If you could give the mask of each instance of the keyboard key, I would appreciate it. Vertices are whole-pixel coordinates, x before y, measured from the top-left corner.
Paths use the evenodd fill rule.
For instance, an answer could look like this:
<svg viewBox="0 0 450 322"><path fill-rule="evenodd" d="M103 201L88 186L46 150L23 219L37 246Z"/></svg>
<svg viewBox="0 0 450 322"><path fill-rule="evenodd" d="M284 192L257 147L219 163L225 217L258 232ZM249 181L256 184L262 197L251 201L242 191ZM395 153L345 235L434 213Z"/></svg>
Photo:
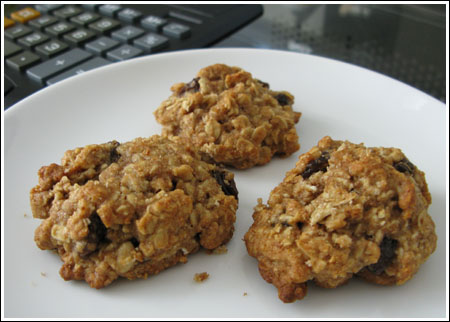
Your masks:
<svg viewBox="0 0 450 322"><path fill-rule="evenodd" d="M40 64L27 70L27 74L30 78L43 84L46 80L54 76L59 73L64 71L86 60L92 56L92 54L78 48L74 48L74 49L55 57Z"/></svg>
<svg viewBox="0 0 450 322"><path fill-rule="evenodd" d="M5 75L4 78L4 95L7 95L15 86L13 82Z"/></svg>
<svg viewBox="0 0 450 322"><path fill-rule="evenodd" d="M21 23L25 23L40 16L40 12L30 7L26 7L26 8L20 10L12 13L10 15L12 19Z"/></svg>
<svg viewBox="0 0 450 322"><path fill-rule="evenodd" d="M64 35L63 39L73 44L78 46L87 41L90 40L96 36L96 35L93 31L89 30L81 29L77 29L77 30Z"/></svg>
<svg viewBox="0 0 450 322"><path fill-rule="evenodd" d="M100 20L91 24L89 24L89 28L101 33L105 33L113 30L120 26L120 22L117 21L109 18L104 18Z"/></svg>
<svg viewBox="0 0 450 322"><path fill-rule="evenodd" d="M106 53L108 51L114 48L120 44L119 42L115 40L108 37L101 37L91 42L90 42L85 45L86 49L96 54L102 55Z"/></svg>
<svg viewBox="0 0 450 322"><path fill-rule="evenodd" d="M50 26L46 28L45 29L46 32L54 36L60 36L65 33L69 32L75 29L75 27L74 25L63 21L56 24Z"/></svg>
<svg viewBox="0 0 450 322"><path fill-rule="evenodd" d="M7 18L9 17L4 17L4 29L6 29L14 25L15 24L14 20Z"/></svg>
<svg viewBox="0 0 450 322"><path fill-rule="evenodd" d="M98 57L89 60L57 76L52 78L47 81L47 85L50 85L70 77L81 74L87 71L100 67L110 64L111 64L111 62L102 58Z"/></svg>
<svg viewBox="0 0 450 322"><path fill-rule="evenodd" d="M120 11L119 12L117 16L118 19L121 20L125 22L132 23L136 21L141 17L142 17L142 13L141 12L130 8L127 8Z"/></svg>
<svg viewBox="0 0 450 322"><path fill-rule="evenodd" d="M130 42L131 40L136 38L144 34L144 30L133 26L127 26L122 28L111 33L112 38L116 39L123 42Z"/></svg>
<svg viewBox="0 0 450 322"><path fill-rule="evenodd" d="M85 26L90 23L92 23L99 19L100 19L100 15L97 14L93 12L85 12L75 17L73 17L69 20L72 22L81 26Z"/></svg>
<svg viewBox="0 0 450 322"><path fill-rule="evenodd" d="M54 11L53 14L58 17L64 19L68 19L81 13L82 13L83 10L81 8L74 6L70 5Z"/></svg>
<svg viewBox="0 0 450 322"><path fill-rule="evenodd" d="M178 23L170 23L166 25L165 25L162 30L165 35L179 39L184 39L189 37L191 33L191 31L189 27Z"/></svg>
<svg viewBox="0 0 450 322"><path fill-rule="evenodd" d="M31 48L44 42L48 40L49 38L48 36L39 32L35 32L33 33L18 39L18 43L28 48Z"/></svg>
<svg viewBox="0 0 450 322"><path fill-rule="evenodd" d="M7 57L14 55L20 52L22 49L21 47L7 40L5 40L4 43L4 56Z"/></svg>
<svg viewBox="0 0 450 322"><path fill-rule="evenodd" d="M45 15L30 21L29 24L30 25L41 30L59 21L54 17L52 16Z"/></svg>
<svg viewBox="0 0 450 322"><path fill-rule="evenodd" d="M21 71L29 67L40 60L40 57L33 53L29 51L25 51L21 53L6 60L7 65L15 69L16 70Z"/></svg>
<svg viewBox="0 0 450 322"><path fill-rule="evenodd" d="M95 4L89 3L87 4L82 4L82 7L88 10L95 11L96 9L99 5L100 4Z"/></svg>
<svg viewBox="0 0 450 322"><path fill-rule="evenodd" d="M64 4L38 4L34 6L36 10L37 10L41 12L47 13L53 10L58 9L64 6L62 5Z"/></svg>
<svg viewBox="0 0 450 322"><path fill-rule="evenodd" d="M122 45L122 46L118 48L111 51L107 52L107 58L111 59L115 61L121 61L129 59L138 56L143 53L143 51L139 49L129 45Z"/></svg>
<svg viewBox="0 0 450 322"><path fill-rule="evenodd" d="M133 44L140 48L153 53L164 48L168 46L169 42L168 38L165 37L157 34L151 33L146 35L135 40Z"/></svg>
<svg viewBox="0 0 450 322"><path fill-rule="evenodd" d="M114 17L116 13L122 9L123 8L119 5L115 4L104 4L106 5L102 5L99 7L99 11L100 13L110 17Z"/></svg>
<svg viewBox="0 0 450 322"><path fill-rule="evenodd" d="M151 15L150 15L141 20L141 23L142 27L146 28L153 31L160 31L163 26L167 24L168 21L167 20L157 16Z"/></svg>
<svg viewBox="0 0 450 322"><path fill-rule="evenodd" d="M49 58L58 54L65 50L69 47L68 45L58 40L51 40L51 41L36 47L35 50L39 53Z"/></svg>
<svg viewBox="0 0 450 322"><path fill-rule="evenodd" d="M24 36L31 33L32 31L30 28L23 25L17 25L12 27L11 27L4 31L4 35L8 38L13 40Z"/></svg>

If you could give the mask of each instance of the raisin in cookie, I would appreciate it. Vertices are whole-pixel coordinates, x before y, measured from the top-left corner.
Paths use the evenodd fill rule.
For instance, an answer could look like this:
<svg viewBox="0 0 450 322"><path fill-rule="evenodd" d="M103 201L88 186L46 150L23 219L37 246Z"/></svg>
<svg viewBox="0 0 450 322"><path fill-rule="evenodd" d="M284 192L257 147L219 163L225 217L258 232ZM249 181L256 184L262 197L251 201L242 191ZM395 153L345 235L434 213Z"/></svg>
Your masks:
<svg viewBox="0 0 450 322"><path fill-rule="evenodd" d="M163 135L174 135L186 138L199 150L206 161L211 161L241 169L247 168L268 163L273 155L288 156L299 149L298 137L295 127L302 113L292 111L293 96L284 90L279 92L270 90L268 84L252 78L251 74L237 67L231 67L221 64L216 64L200 70L195 78L190 83L177 83L171 87L173 94L158 107L154 114L158 122L163 125Z"/></svg>
<svg viewBox="0 0 450 322"><path fill-rule="evenodd" d="M258 260L260 273L265 280L278 288L279 298L285 302L292 302L305 296L307 291L307 281L312 280L321 287L333 288L343 284L355 274L369 281L383 285L402 284L411 278L418 271L419 267L435 249L437 239L434 229L434 223L427 212L431 199L423 173L405 157L401 150L394 148L370 148L345 141L334 141L329 137L325 137L308 152L300 156L295 168L289 171L282 182L271 192L267 206L259 200L253 215L254 222L244 238L249 254Z"/></svg>
<svg viewBox="0 0 450 322"><path fill-rule="evenodd" d="M180 142L180 138L168 138L154 136L146 139L141 138L121 144L115 141L104 144L92 145L67 151L62 158L61 165L53 164L39 169L39 184L30 191L30 200L34 217L44 219L35 232L35 240L39 248L57 251L64 263L59 274L66 280L85 280L91 287L102 288L121 276L130 279L145 278L179 262L187 262L187 255L196 251L201 247L212 250L229 241L234 231L235 214L238 206L237 192L232 173L217 166L201 161L199 155Z"/></svg>

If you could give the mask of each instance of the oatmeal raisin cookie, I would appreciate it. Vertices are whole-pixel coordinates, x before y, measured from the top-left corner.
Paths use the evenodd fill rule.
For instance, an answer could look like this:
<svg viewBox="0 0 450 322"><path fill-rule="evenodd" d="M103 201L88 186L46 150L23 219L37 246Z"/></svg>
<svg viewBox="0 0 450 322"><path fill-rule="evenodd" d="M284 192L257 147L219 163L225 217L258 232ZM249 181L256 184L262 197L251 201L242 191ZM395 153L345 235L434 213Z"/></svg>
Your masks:
<svg viewBox="0 0 450 322"><path fill-rule="evenodd" d="M51 164L39 169L39 184L30 191L30 198L33 217L44 219L35 232L35 241L40 249L57 251L63 262L60 274L65 280L85 280L91 287L102 288L121 276L130 279L145 278L179 262L186 263L188 254L195 252L201 247L212 250L229 241L234 231L235 214L238 206L237 192L232 173L220 167L201 161L199 155L177 139L154 136L150 138L139 138L123 144L113 141L108 143L88 146L67 151L62 158L61 165Z"/></svg>
<svg viewBox="0 0 450 322"><path fill-rule="evenodd" d="M177 83L171 87L173 94L161 104L154 114L158 122L163 125L163 135L174 135L184 137L201 152L206 161L211 161L241 169L247 168L268 163L273 155L288 156L299 149L298 136L294 125L299 121L301 113L293 111L292 106L294 98L289 92L270 90L268 84L253 78L251 74L237 67L232 67L222 64L216 64L201 69L193 80L188 83Z"/></svg>
<svg viewBox="0 0 450 322"><path fill-rule="evenodd" d="M326 136L308 152L300 156L295 167L287 173L283 181L271 192L267 206L259 200L253 215L254 222L244 237L249 254L258 260L259 270L264 279L278 288L279 299L287 303L303 298L307 291L307 281L313 280L317 285L328 288L337 287L356 275L374 283L386 285L402 284L409 280L435 249L437 240L434 223L427 211L431 198L423 173L397 148L368 148L361 144L353 144L347 141L335 141Z"/></svg>

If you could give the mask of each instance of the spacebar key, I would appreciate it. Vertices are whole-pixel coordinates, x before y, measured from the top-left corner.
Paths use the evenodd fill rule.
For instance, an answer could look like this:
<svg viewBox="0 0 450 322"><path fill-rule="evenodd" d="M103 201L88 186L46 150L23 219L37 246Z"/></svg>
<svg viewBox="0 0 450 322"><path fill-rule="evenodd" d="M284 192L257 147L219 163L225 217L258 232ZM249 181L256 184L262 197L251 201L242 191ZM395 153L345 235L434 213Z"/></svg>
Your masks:
<svg viewBox="0 0 450 322"><path fill-rule="evenodd" d="M76 48L38 65L27 70L27 74L30 78L39 82L42 84L49 78L54 76L59 73L66 70L71 67L90 58L93 54L80 49Z"/></svg>

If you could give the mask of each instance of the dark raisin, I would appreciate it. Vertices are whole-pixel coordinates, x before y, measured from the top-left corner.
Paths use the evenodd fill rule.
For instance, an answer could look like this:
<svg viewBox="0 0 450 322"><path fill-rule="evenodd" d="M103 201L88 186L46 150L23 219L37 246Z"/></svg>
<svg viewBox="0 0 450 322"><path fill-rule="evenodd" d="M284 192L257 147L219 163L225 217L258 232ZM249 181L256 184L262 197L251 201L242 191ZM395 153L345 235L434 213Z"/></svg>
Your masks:
<svg viewBox="0 0 450 322"><path fill-rule="evenodd" d="M298 229L302 229L303 225L303 223L299 221L299 222L296 223L296 225Z"/></svg>
<svg viewBox="0 0 450 322"><path fill-rule="evenodd" d="M194 238L196 242L200 243L201 237L201 233L197 233L194 237Z"/></svg>
<svg viewBox="0 0 450 322"><path fill-rule="evenodd" d="M401 213L404 211L397 205L395 205L392 209L392 211L394 214L401 215Z"/></svg>
<svg viewBox="0 0 450 322"><path fill-rule="evenodd" d="M132 243L135 248L139 246L140 242L134 237L133 236L130 240L131 244Z"/></svg>
<svg viewBox="0 0 450 322"><path fill-rule="evenodd" d="M231 195L235 197L237 201L238 199L238 191L236 187L234 180L229 181L225 179L225 176L226 172L221 170L212 170L211 173L221 187L223 192L227 195Z"/></svg>
<svg viewBox="0 0 450 322"><path fill-rule="evenodd" d="M194 93L199 91L200 87L199 81L198 83L199 78L198 77L193 79L190 82L185 84L181 89L179 93L179 96L183 95L184 93L189 91L190 92Z"/></svg>
<svg viewBox="0 0 450 322"><path fill-rule="evenodd" d="M260 83L263 88L268 88L271 86L267 83L257 79L257 82Z"/></svg>
<svg viewBox="0 0 450 322"><path fill-rule="evenodd" d="M276 95L275 98L281 106L287 105L291 104L291 102L290 98L286 95L282 93L280 93Z"/></svg>
<svg viewBox="0 0 450 322"><path fill-rule="evenodd" d="M398 245L398 241L389 237L385 236L379 246L380 248L380 256L378 262L374 264L367 266L367 269L375 275L379 275L383 273L386 268L390 265L395 257L395 251Z"/></svg>
<svg viewBox="0 0 450 322"><path fill-rule="evenodd" d="M415 166L406 158L403 159L397 162L396 163L395 161L393 165L396 170L403 173L407 173L411 175L415 174L414 173Z"/></svg>
<svg viewBox="0 0 450 322"><path fill-rule="evenodd" d="M118 161L120 159L121 155L117 152L117 148L119 147L120 143L116 142L112 142L114 143L114 147L111 149L110 154L110 163L114 163Z"/></svg>
<svg viewBox="0 0 450 322"><path fill-rule="evenodd" d="M320 171L326 172L327 171L328 161L330 156L327 152L323 152L321 156L320 157L309 162L306 167L305 171L301 174L304 179L308 178L313 174Z"/></svg>
<svg viewBox="0 0 450 322"><path fill-rule="evenodd" d="M171 191L176 190L178 181L176 179L172 178L171 180L172 186Z"/></svg>
<svg viewBox="0 0 450 322"><path fill-rule="evenodd" d="M99 216L95 211L89 218L90 219L90 223L88 227L89 232L87 238L89 243L95 243L97 244L103 241L106 237L107 229Z"/></svg>

